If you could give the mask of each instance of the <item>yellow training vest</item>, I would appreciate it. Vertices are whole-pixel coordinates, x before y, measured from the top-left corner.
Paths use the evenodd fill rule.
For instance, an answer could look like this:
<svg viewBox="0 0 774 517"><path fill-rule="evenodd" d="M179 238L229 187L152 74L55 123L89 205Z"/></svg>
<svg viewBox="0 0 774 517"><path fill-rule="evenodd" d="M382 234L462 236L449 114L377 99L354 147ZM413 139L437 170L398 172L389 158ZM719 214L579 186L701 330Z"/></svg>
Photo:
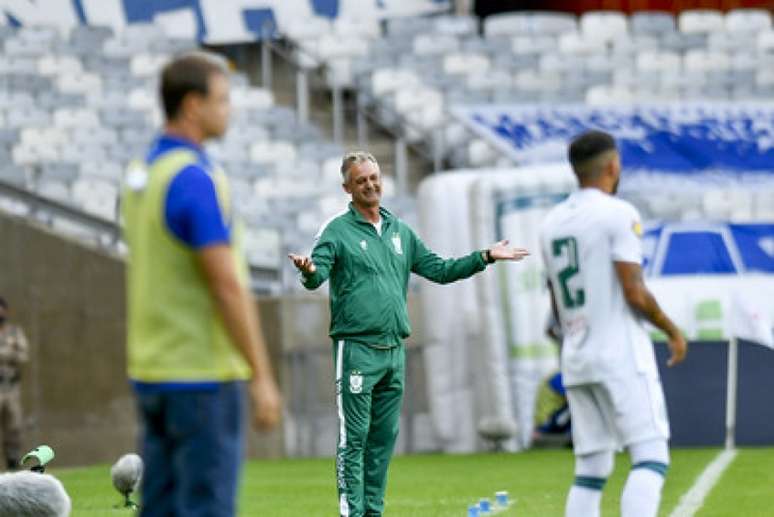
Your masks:
<svg viewBox="0 0 774 517"><path fill-rule="evenodd" d="M129 167L121 201L125 240L129 248L127 267L128 349L128 373L132 380L144 382L186 382L242 380L250 377L249 367L227 333L198 264L195 251L178 239L168 228L165 219L165 202L168 189L173 179L183 168L198 162L195 152L177 149L164 154L147 166L136 162ZM250 274L240 246L240 228L234 223L231 230L231 240L240 281L245 286ZM223 216L228 219L230 204L227 179L221 168L211 173Z"/></svg>

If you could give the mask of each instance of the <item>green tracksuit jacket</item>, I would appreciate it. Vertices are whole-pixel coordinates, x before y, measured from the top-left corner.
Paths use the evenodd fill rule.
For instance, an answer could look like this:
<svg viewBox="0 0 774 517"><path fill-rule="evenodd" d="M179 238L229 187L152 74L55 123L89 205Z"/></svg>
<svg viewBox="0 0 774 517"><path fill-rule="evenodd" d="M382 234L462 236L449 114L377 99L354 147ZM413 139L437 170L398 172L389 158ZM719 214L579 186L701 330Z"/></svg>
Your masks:
<svg viewBox="0 0 774 517"><path fill-rule="evenodd" d="M302 284L309 289L315 289L330 277L330 301L331 315L330 336L335 340L354 341L373 345L395 346L411 334L406 301L409 274L413 272L434 282L445 284L466 278L485 269L486 263L478 250L460 259L443 259L428 249L411 228L384 208L380 208L382 220L382 232L380 237L374 227L350 204L348 211L333 219L322 229L312 253L312 259L316 267L315 274L302 276Z"/></svg>

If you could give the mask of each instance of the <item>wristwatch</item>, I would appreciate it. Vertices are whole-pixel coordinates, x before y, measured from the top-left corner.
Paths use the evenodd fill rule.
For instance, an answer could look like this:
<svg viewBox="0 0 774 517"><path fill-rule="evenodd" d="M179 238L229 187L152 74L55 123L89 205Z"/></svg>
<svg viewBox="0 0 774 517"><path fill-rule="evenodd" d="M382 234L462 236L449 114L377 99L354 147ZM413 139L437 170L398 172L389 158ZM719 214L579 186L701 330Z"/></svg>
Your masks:
<svg viewBox="0 0 774 517"><path fill-rule="evenodd" d="M485 262L488 264L492 264L497 261L496 260L492 258L491 253L489 249L486 249L484 253L485 253Z"/></svg>

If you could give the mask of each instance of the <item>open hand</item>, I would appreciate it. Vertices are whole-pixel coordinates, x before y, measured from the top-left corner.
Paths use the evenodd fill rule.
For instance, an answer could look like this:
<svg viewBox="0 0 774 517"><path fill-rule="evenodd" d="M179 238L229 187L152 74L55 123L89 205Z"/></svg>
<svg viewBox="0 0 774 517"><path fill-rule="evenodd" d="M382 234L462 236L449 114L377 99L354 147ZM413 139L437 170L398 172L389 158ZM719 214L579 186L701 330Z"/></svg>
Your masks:
<svg viewBox="0 0 774 517"><path fill-rule="evenodd" d="M525 248L519 248L509 247L509 240L503 240L494 244L489 250L490 257L495 260L504 260L519 261L531 254Z"/></svg>
<svg viewBox="0 0 774 517"><path fill-rule="evenodd" d="M682 334L678 331L675 335L669 337L667 342L671 355L667 363L668 366L671 367L683 361L687 354L687 344Z"/></svg>
<svg viewBox="0 0 774 517"><path fill-rule="evenodd" d="M249 383L248 387L250 399L253 411L253 424L256 429L267 431L272 429L279 423L282 413L282 398L276 384L273 379L265 380L258 380L254 379Z"/></svg>
<svg viewBox="0 0 774 517"><path fill-rule="evenodd" d="M316 271L316 267L313 262L311 258L307 256L297 255L292 253L287 255L291 260L297 269L303 273L308 274L312 274Z"/></svg>

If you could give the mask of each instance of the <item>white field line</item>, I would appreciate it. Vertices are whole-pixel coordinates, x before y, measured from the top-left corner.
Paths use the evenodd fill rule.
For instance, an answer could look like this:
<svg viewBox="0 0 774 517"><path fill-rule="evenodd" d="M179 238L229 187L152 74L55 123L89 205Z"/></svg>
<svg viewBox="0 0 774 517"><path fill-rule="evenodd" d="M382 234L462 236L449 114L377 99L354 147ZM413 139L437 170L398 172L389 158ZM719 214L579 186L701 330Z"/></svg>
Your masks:
<svg viewBox="0 0 774 517"><path fill-rule="evenodd" d="M705 499L717 482L723 473L737 455L737 449L726 449L716 456L714 460L708 465L698 477L692 486L681 498L676 508L671 512L670 517L692 517L703 505Z"/></svg>

